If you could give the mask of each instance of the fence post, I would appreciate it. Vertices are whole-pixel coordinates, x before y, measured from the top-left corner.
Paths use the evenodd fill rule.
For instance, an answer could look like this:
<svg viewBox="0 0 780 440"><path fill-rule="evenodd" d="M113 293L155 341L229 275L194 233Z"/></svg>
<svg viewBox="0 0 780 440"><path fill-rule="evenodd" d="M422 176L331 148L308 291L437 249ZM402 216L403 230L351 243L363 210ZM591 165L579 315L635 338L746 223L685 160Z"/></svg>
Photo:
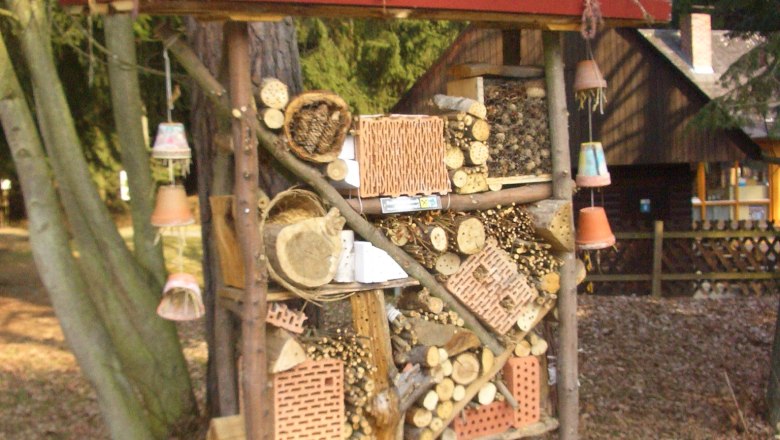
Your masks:
<svg viewBox="0 0 780 440"><path fill-rule="evenodd" d="M651 292L653 297L661 297L662 295L661 283L662 265L663 239L663 234L664 228L663 221L655 221L654 226L653 268L652 277L652 290Z"/></svg>

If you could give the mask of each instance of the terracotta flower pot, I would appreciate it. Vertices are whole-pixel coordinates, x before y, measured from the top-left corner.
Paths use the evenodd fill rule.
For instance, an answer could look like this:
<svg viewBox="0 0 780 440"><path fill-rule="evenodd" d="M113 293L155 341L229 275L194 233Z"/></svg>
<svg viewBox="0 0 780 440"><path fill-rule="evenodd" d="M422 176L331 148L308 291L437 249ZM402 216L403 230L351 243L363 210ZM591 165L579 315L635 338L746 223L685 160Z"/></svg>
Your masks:
<svg viewBox="0 0 780 440"><path fill-rule="evenodd" d="M613 246L616 241L615 237L611 230L604 207L587 207L580 210L577 224L576 239L576 245L578 250L593 250L604 249Z"/></svg>
<svg viewBox="0 0 780 440"><path fill-rule="evenodd" d="M185 273L172 273L168 278L163 290L163 297L157 309L157 314L165 319L181 321L199 319L205 312L205 308L202 301L201 291L196 278L192 275Z"/></svg>
<svg viewBox="0 0 780 440"><path fill-rule="evenodd" d="M607 83L594 60L584 60L577 63L575 74L575 78L573 87L575 92L579 92L588 89L607 88Z"/></svg>
<svg viewBox="0 0 780 440"><path fill-rule="evenodd" d="M191 159L191 150L187 142L184 125L180 123L169 122L171 123L161 123L158 128L151 154L153 159Z"/></svg>
<svg viewBox="0 0 780 440"><path fill-rule="evenodd" d="M152 214L151 219L152 226L163 227L184 226L196 222L188 204L185 191L183 186L175 185L165 185L159 187L158 191L155 209Z"/></svg>
<svg viewBox="0 0 780 440"><path fill-rule="evenodd" d="M603 147L600 142L586 142L581 144L578 165L578 172L576 178L576 184L580 187L603 187L611 184L611 178L607 168Z"/></svg>

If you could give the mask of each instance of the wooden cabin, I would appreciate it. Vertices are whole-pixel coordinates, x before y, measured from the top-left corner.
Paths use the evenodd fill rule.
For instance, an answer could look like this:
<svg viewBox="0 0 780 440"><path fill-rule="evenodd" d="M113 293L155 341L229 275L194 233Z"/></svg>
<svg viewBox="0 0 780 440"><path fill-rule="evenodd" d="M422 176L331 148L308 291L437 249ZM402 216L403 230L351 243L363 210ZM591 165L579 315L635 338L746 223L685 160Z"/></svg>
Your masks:
<svg viewBox="0 0 780 440"><path fill-rule="evenodd" d="M706 103L725 92L716 80L736 58L748 50L751 42L727 39L725 31L711 31L708 17L693 13L695 20L681 20L688 28L681 31L667 29L607 29L600 32L591 43L592 53L608 83L606 104L603 115L594 112L592 120L593 140L602 141L613 184L594 194L598 205L603 201L614 230L630 230L659 220L684 225L699 219L760 219L777 218L770 214L765 166L749 161L760 156L759 144L744 130L698 130L688 124ZM446 92L448 67L462 63L483 63L501 65L543 65L540 30L493 30L469 27L401 99L392 111L402 113L420 111L432 95ZM576 62L587 58L586 42L579 33L567 32L563 44L569 115L571 156L577 158L580 143L588 140L588 113L578 108L571 90ZM581 190L574 198L579 207L590 204L590 190ZM692 66L690 52L697 58ZM701 41L710 41L709 49Z"/></svg>

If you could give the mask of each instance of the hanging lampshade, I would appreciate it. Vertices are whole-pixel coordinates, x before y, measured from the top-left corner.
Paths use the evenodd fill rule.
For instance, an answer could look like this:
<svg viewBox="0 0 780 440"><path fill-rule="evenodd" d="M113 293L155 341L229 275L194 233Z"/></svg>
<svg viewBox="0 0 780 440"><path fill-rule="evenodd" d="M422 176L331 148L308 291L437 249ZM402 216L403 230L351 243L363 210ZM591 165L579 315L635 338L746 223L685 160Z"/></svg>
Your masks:
<svg viewBox="0 0 780 440"><path fill-rule="evenodd" d="M607 83L600 71L595 61L591 59L587 59L577 63L575 74L575 79L573 87L575 92L579 92L590 89L604 89L607 87Z"/></svg>
<svg viewBox="0 0 780 440"><path fill-rule="evenodd" d="M202 301L201 291L196 278L192 275L185 273L173 273L168 278L163 290L163 297L157 309L157 314L166 319L179 321L199 319L205 312L205 308Z"/></svg>
<svg viewBox="0 0 780 440"><path fill-rule="evenodd" d="M189 160L192 156L186 137L185 129L183 123L169 122L159 124L152 151L152 158L166 160Z"/></svg>
<svg viewBox="0 0 780 440"><path fill-rule="evenodd" d="M603 187L611 184L611 177L608 171L602 144L599 142L585 142L581 144L578 165L578 172L576 178L576 184L580 187Z"/></svg>
<svg viewBox="0 0 780 440"><path fill-rule="evenodd" d="M578 250L595 250L608 248L614 245L616 241L615 237L611 230L604 207L587 207L580 210L577 225L576 238L575 242Z"/></svg>
<svg viewBox="0 0 780 440"><path fill-rule="evenodd" d="M162 185L158 190L155 208L151 217L151 225L158 227L163 227L184 226L195 223L194 216L188 204L184 187L180 185Z"/></svg>

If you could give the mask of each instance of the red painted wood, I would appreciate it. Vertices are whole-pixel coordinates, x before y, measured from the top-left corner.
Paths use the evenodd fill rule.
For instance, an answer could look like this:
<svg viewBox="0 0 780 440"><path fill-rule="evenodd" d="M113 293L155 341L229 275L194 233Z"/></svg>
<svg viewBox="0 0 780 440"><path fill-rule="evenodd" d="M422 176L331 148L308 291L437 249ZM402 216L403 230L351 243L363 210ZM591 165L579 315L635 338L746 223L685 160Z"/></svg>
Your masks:
<svg viewBox="0 0 780 440"><path fill-rule="evenodd" d="M288 4L292 6L300 6L315 5L363 7L377 9L422 9L438 11L486 12L497 13L580 17L583 7L583 0L450 0L446 1L434 0L240 0L233 3L274 4ZM605 19L628 19L641 20L645 18L643 12L634 0L609 0L601 2L601 11ZM650 16L657 21L669 21L671 14L671 2L667 0L640 0L642 5ZM86 5L88 0L60 0L61 5ZM99 3L111 3L107 0L99 0ZM165 3L165 0L157 0L157 4ZM145 2L141 1L141 11Z"/></svg>

